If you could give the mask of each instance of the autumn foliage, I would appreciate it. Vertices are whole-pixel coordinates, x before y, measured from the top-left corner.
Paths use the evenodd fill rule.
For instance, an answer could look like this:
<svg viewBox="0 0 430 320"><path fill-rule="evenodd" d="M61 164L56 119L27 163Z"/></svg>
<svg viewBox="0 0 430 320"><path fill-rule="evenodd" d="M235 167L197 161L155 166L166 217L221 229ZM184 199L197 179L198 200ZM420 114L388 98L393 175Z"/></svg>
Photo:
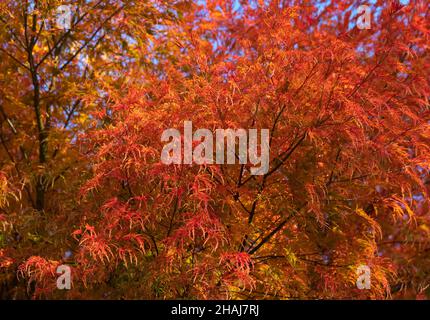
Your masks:
<svg viewBox="0 0 430 320"><path fill-rule="evenodd" d="M371 29L357 29L357 5L347 1L70 1L76 10L70 31L56 29L52 14L61 1L8 1L0 3L0 139L0 298L133 299L426 299L430 298L430 71L430 9L427 1L377 1L372 7ZM171 128L182 130L185 121L192 121L195 128L270 129L270 168L264 176L251 175L249 164L165 165L160 160L162 131ZM56 289L56 266L64 264L72 267L72 290ZM356 288L358 266L368 265L372 273L370 290Z"/></svg>

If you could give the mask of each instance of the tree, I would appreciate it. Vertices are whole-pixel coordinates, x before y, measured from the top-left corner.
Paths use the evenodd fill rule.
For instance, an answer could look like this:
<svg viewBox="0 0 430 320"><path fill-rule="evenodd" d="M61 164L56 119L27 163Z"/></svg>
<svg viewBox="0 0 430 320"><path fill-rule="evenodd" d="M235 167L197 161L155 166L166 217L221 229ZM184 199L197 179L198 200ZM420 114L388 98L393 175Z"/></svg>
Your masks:
<svg viewBox="0 0 430 320"><path fill-rule="evenodd" d="M428 297L426 286L429 280L429 193L428 181L430 136L428 30L428 6L418 1L405 7L393 2L379 1L372 6L373 18L370 29L357 29L357 8L345 1L240 1L209 1L179 4L175 22L159 28L143 52L149 64L143 69L141 62L129 64L125 86L108 86L103 100L89 110L88 122L78 139L87 179L79 195L79 224L71 236L77 241L69 246L74 255L65 260L73 266L73 287L66 297L104 298L375 298ZM160 160L162 131L171 128L179 129L190 119L196 128L270 129L270 169L262 176L250 175L250 165L164 165ZM54 267L62 263L51 254L34 254L19 266L19 273L35 284L35 296L56 297ZM371 290L359 290L356 269L363 265L371 268ZM3 183L3 192L7 193L8 183Z"/></svg>
<svg viewBox="0 0 430 320"><path fill-rule="evenodd" d="M5 273L8 284L0 290L2 294L20 296L16 276L18 264L31 255L51 255L57 259L61 257L69 245L71 233L80 216L75 195L84 178L88 163L84 155L80 154L77 145L78 135L87 129L91 110L108 110L110 105L107 93L114 88L120 88L126 80L122 75L127 73L130 64L139 63L143 69L147 62L139 55L144 51L156 23L176 19L169 6L152 2L130 1L34 1L7 1L0 4L0 48L1 62L0 115L1 127L0 168L7 181L10 194L8 206L2 206L2 214L11 227L6 235L1 234L8 257L15 261ZM70 27L59 17L65 6L70 14ZM9 286L16 292L10 293Z"/></svg>

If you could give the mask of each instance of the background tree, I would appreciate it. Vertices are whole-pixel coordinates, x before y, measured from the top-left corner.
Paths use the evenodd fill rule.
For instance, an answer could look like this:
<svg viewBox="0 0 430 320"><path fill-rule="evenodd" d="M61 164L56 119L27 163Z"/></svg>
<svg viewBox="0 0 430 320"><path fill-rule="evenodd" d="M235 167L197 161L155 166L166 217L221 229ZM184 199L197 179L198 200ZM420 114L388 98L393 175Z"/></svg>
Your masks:
<svg viewBox="0 0 430 320"><path fill-rule="evenodd" d="M153 32L154 25L162 21L175 19L174 12L169 9L169 5L160 1L3 1L0 5L0 69L0 115L1 127L0 168L14 197L9 198L8 205L2 207L2 214L11 226L8 234L1 234L1 246L15 262L0 278L1 295L19 294L10 292L9 288L16 288L16 270L18 263L32 255L46 255L56 259L61 258L70 245L70 234L80 214L77 210L76 194L80 183L84 180L88 161L79 152L76 142L79 134L86 130L91 110L108 111L110 106L108 92L114 88L119 89L126 79L127 70L131 64L139 63L143 69L147 63L142 53ZM69 29L57 23L58 7L68 5L71 11L71 24ZM9 285L1 286L2 279Z"/></svg>

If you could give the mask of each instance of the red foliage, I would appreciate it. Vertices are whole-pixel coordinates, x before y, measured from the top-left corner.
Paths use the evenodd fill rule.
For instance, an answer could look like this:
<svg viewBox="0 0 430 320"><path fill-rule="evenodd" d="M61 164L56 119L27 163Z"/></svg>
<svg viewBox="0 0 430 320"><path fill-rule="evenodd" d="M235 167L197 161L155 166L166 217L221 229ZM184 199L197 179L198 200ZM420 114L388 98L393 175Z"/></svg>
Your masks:
<svg viewBox="0 0 430 320"><path fill-rule="evenodd" d="M80 116L68 130L64 115L75 110L68 108L50 115L50 104L40 119L57 119L58 132L38 128L39 149L28 156L21 151L31 147L10 126L3 144L8 161L0 173L0 274L24 277L31 297L185 299L332 298L428 298L430 213L429 179L430 161L430 59L428 52L430 33L428 5L419 1L403 6L397 1L376 1L371 29L361 30L354 26L355 8L349 1L330 1L323 7L320 1L239 1L214 0L173 3L170 11L157 1L141 4L121 15L103 45L105 52L88 51L89 65L82 70L83 56L70 73L78 78L60 82L68 94L59 103L84 91ZM252 176L249 164L163 164L160 159L163 131L172 128L181 130L185 121L192 121L194 128L221 129L268 129L270 133L270 165L267 174ZM73 289L62 293L55 292L55 268L61 264L73 264ZM356 288L357 267L367 265L373 276L370 290ZM43 159L46 141L71 148L58 148ZM158 27L142 26L132 19L144 16ZM89 73L86 87L78 87L79 79ZM54 58L44 70L58 70ZM28 81L40 79L29 63L32 76ZM33 125L33 118L29 117L23 123ZM13 52L19 59L25 52ZM37 61L43 53L33 53ZM72 168L66 179L62 173ZM11 121L2 115L4 125ZM23 160L17 166L14 157Z"/></svg>

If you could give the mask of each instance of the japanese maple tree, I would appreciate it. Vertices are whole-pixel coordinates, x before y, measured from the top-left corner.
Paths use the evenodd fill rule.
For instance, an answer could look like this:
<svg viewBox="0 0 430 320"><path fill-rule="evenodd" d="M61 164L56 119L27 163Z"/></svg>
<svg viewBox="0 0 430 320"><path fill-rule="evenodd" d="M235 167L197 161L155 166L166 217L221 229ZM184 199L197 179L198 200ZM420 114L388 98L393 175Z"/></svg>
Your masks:
<svg viewBox="0 0 430 320"><path fill-rule="evenodd" d="M79 164L65 164L73 167L73 187L64 182L67 207L58 209L53 225L67 222L67 214L73 211L73 222L61 236L65 245L56 245L38 253L23 246L15 256L7 241L0 242L0 268L8 270L15 266L20 283L30 283L32 297L160 299L183 298L273 299L428 298L430 233L429 179L430 151L429 5L423 1L411 1L407 6L395 1L378 1L371 6L373 14L370 29L357 29L357 4L346 1L215 1L177 3L171 18L155 26L151 38L145 33L132 35L125 43L135 45L134 51L123 50L117 55L135 54L135 59L99 79L89 78L88 85L95 83L101 87L95 92L86 88L80 117L85 116L85 124L66 133L76 132L76 139L63 140L67 149L77 153L72 156ZM160 158L163 131L170 128L181 130L185 121L192 121L194 128L220 129L270 129L270 168L264 175L251 175L249 164L163 164ZM12 219L9 203L16 193L7 171L0 175L0 203L5 213L0 216L1 235L6 239L21 225ZM55 269L60 263L72 266L73 288L69 291L57 291ZM357 268L364 265L371 269L371 288L367 291L356 288ZM63 88L70 98L77 94ZM71 254L59 260L65 249ZM71 78L68 82L70 86L78 80ZM56 240L56 233L46 239Z"/></svg>

